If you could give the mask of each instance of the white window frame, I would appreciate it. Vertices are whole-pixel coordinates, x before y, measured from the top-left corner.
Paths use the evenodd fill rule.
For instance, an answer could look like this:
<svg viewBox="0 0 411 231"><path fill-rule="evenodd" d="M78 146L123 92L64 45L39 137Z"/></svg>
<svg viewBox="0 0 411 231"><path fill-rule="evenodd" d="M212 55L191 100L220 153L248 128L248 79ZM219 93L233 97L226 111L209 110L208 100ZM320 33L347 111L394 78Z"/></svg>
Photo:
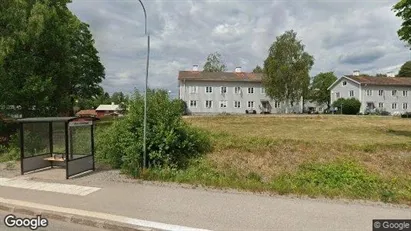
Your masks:
<svg viewBox="0 0 411 231"><path fill-rule="evenodd" d="M241 87L234 87L234 94L241 94Z"/></svg>
<svg viewBox="0 0 411 231"><path fill-rule="evenodd" d="M222 108L227 108L227 100L221 100L219 103L219 107Z"/></svg>
<svg viewBox="0 0 411 231"><path fill-rule="evenodd" d="M384 90L379 90L379 96L383 96L384 92Z"/></svg>
<svg viewBox="0 0 411 231"><path fill-rule="evenodd" d="M206 86L205 89L205 93L208 94L212 94L213 92L213 87L209 86ZM210 89L210 91L207 90Z"/></svg>
<svg viewBox="0 0 411 231"><path fill-rule="evenodd" d="M406 97L408 96L408 91L407 90L403 90L403 96Z"/></svg>
<svg viewBox="0 0 411 231"><path fill-rule="evenodd" d="M260 92L261 94L265 94L265 88L263 87L261 87Z"/></svg>
<svg viewBox="0 0 411 231"><path fill-rule="evenodd" d="M189 88L190 94L197 94L198 92L198 86L191 86L189 87L190 89Z"/></svg>
<svg viewBox="0 0 411 231"><path fill-rule="evenodd" d="M384 108L384 103L380 102L379 104L379 108Z"/></svg>
<svg viewBox="0 0 411 231"><path fill-rule="evenodd" d="M397 90L392 90L392 96L397 96Z"/></svg>
<svg viewBox="0 0 411 231"><path fill-rule="evenodd" d="M397 109L397 103L392 103L392 109Z"/></svg>
<svg viewBox="0 0 411 231"><path fill-rule="evenodd" d="M336 92L335 95L336 93L336 98L339 99L341 95L340 96L340 92Z"/></svg>
<svg viewBox="0 0 411 231"><path fill-rule="evenodd" d="M241 108L241 101L234 101L234 106L233 104L234 108Z"/></svg>
<svg viewBox="0 0 411 231"><path fill-rule="evenodd" d="M343 81L342 84L344 86L348 85L347 84L347 81Z"/></svg>
<svg viewBox="0 0 411 231"><path fill-rule="evenodd" d="M247 93L249 94L254 94L254 87L248 87ZM251 93L250 92L251 89Z"/></svg>
<svg viewBox="0 0 411 231"><path fill-rule="evenodd" d="M276 108L280 108L280 102L276 101L275 100L274 107Z"/></svg>
<svg viewBox="0 0 411 231"><path fill-rule="evenodd" d="M197 100L190 100L190 108L197 108L198 104L197 105Z"/></svg>
<svg viewBox="0 0 411 231"><path fill-rule="evenodd" d="M227 87L225 86L221 86L220 89L220 93L222 94L226 94L227 92Z"/></svg>
<svg viewBox="0 0 411 231"><path fill-rule="evenodd" d="M255 102L253 101L248 101L247 103L247 107L250 108L254 109L255 107ZM253 106L250 106L251 105Z"/></svg>
<svg viewBox="0 0 411 231"><path fill-rule="evenodd" d="M406 110L408 109L408 104L407 103L403 103L402 106L403 109Z"/></svg>
<svg viewBox="0 0 411 231"><path fill-rule="evenodd" d="M368 96L372 96L373 95L373 91L371 90L366 90L366 95Z"/></svg>
<svg viewBox="0 0 411 231"><path fill-rule="evenodd" d="M350 93L350 97L354 97L354 90L350 90L349 95Z"/></svg>
<svg viewBox="0 0 411 231"><path fill-rule="evenodd" d="M213 101L211 100L206 100L205 103L205 108L213 108ZM207 103L210 102L210 107L207 106Z"/></svg>

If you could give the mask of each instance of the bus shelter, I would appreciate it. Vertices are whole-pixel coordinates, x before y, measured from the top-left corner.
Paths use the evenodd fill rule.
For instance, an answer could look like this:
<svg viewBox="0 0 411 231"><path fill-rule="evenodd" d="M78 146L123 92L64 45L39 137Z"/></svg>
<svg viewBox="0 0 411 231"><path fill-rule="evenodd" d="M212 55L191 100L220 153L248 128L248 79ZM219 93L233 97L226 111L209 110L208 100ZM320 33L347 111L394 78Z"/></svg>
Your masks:
<svg viewBox="0 0 411 231"><path fill-rule="evenodd" d="M37 118L28 118L18 119L20 140L21 159L21 174L24 175L26 173L42 169L58 167L63 167L66 171L66 179L85 172L95 170L94 139L95 122L98 118L88 117L39 117Z"/></svg>

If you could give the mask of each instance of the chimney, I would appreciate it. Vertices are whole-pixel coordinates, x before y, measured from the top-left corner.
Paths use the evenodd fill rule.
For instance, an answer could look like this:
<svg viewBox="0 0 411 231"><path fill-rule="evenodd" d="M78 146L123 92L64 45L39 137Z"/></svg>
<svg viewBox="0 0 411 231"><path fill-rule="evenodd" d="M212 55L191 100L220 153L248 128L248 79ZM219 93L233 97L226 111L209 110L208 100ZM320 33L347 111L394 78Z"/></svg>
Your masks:
<svg viewBox="0 0 411 231"><path fill-rule="evenodd" d="M360 71L358 70L354 70L353 72L353 76L359 76L360 75Z"/></svg>
<svg viewBox="0 0 411 231"><path fill-rule="evenodd" d="M236 73L240 73L241 71L241 67L236 67L235 70Z"/></svg>
<svg viewBox="0 0 411 231"><path fill-rule="evenodd" d="M194 71L198 71L198 65L193 65L192 71L193 70Z"/></svg>
<svg viewBox="0 0 411 231"><path fill-rule="evenodd" d="M395 77L394 73L393 72L389 72L385 75L388 77Z"/></svg>

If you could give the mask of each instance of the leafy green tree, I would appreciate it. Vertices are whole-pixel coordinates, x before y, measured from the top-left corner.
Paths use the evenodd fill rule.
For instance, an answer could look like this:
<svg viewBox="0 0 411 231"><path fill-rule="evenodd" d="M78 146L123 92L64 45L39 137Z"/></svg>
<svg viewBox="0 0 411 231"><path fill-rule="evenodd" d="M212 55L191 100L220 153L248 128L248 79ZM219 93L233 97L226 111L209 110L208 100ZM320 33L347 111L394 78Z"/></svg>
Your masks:
<svg viewBox="0 0 411 231"><path fill-rule="evenodd" d="M397 76L398 77L411 77L411 61L408 61L404 63L401 67Z"/></svg>
<svg viewBox="0 0 411 231"><path fill-rule="evenodd" d="M263 69L258 65L253 69L253 73L263 73Z"/></svg>
<svg viewBox="0 0 411 231"><path fill-rule="evenodd" d="M214 52L216 53L209 54L207 58L206 62L203 67L203 71L206 72L223 72L226 70L226 66L222 60L221 54L218 53L218 52Z"/></svg>
<svg viewBox="0 0 411 231"><path fill-rule="evenodd" d="M166 90L149 90L147 93L147 102L150 109L147 112L147 148L148 166L156 168L169 168L178 169L186 167L190 159L196 157L205 152L211 150L210 141L207 136L197 129L189 126L182 118L184 106L181 100L171 100ZM108 163L115 168L120 168L126 173L136 177L141 174L141 169L143 150L143 130L144 96L136 92L131 101L130 110L123 120L115 121L113 125L104 132L99 134L97 140L97 158L102 161Z"/></svg>
<svg viewBox="0 0 411 231"><path fill-rule="evenodd" d="M87 24L83 23L73 14L68 10L67 5L71 0L45 0L41 1L27 0L5 0L1 2L0 13L0 83L0 105L12 105L21 106L23 117L46 115L73 114L73 107L75 103L75 99L79 97L84 98L90 97L98 91L100 82L104 79L104 67L100 62Z"/></svg>
<svg viewBox="0 0 411 231"><path fill-rule="evenodd" d="M407 43L408 47L409 46L411 45L411 22L410 24L411 18L411 1L407 0L401 0L393 6L392 9L395 13L395 15L403 20L403 22L400 28L397 32L398 35L401 40Z"/></svg>
<svg viewBox="0 0 411 231"><path fill-rule="evenodd" d="M271 98L281 102L285 102L287 106L291 104L291 107L294 102L299 102L304 95L308 91L309 83L309 73L314 63L314 57L304 51L304 46L301 41L296 38L297 34L292 30L286 32L282 35L277 37L276 41L270 47L268 56L264 62L264 71L263 84L266 90L266 94Z"/></svg>
<svg viewBox="0 0 411 231"><path fill-rule="evenodd" d="M332 106L338 108L338 109L337 113L341 113L341 109L342 110L342 114L355 115L359 113L361 107L361 103L358 99L354 98L344 99L346 98L340 98L334 102Z"/></svg>
<svg viewBox="0 0 411 231"><path fill-rule="evenodd" d="M315 76L310 87L310 91L309 100L317 102L321 104L327 104L327 107L329 110L330 106L330 90L327 90L328 87L337 80L337 78L334 74L333 72L326 72L324 73L320 73Z"/></svg>

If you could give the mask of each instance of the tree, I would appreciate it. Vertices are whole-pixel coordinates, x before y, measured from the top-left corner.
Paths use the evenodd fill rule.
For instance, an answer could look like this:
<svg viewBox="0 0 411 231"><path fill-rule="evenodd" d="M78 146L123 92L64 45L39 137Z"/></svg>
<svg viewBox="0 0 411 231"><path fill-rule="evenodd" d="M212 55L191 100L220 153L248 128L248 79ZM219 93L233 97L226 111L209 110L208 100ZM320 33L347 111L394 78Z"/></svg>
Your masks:
<svg viewBox="0 0 411 231"><path fill-rule="evenodd" d="M401 67L397 76L398 77L411 77L411 61L408 61L404 63Z"/></svg>
<svg viewBox="0 0 411 231"><path fill-rule="evenodd" d="M292 30L286 32L282 35L277 37L276 41L270 47L268 56L264 62L264 68L263 85L266 89L266 93L270 98L281 102L285 102L288 108L289 104L293 105L294 102L299 102L303 96L308 90L309 84L309 72L314 63L314 57L304 51L304 46L301 41L296 38L297 34ZM289 111L286 108L286 113Z"/></svg>
<svg viewBox="0 0 411 231"><path fill-rule="evenodd" d="M320 73L313 78L313 81L310 87L310 93L309 97L310 101L314 101L319 103L322 104L327 104L327 109L331 108L330 107L330 92L327 88L333 83L337 80L337 78L334 74L333 72L327 72L323 73Z"/></svg>
<svg viewBox="0 0 411 231"><path fill-rule="evenodd" d="M203 70L205 72L222 72L226 70L226 66L222 60L221 56L222 55L217 52L211 54L209 54L204 65Z"/></svg>
<svg viewBox="0 0 411 231"><path fill-rule="evenodd" d="M403 20L403 22L400 28L397 32L398 35L400 39L401 40L407 43L409 47L411 44L411 1L407 0L400 0L399 2L394 5L392 9L395 13L395 15Z"/></svg>
<svg viewBox="0 0 411 231"><path fill-rule="evenodd" d="M355 115L359 113L361 107L361 103L358 99L354 98L344 99L346 98L340 98L333 103L333 107L339 108L338 109L337 113L341 113L342 111L342 114Z"/></svg>
<svg viewBox="0 0 411 231"><path fill-rule="evenodd" d="M85 98L90 97L98 92L100 83L104 77L104 68L98 57L98 52L94 47L94 43L87 24L83 23L73 14L68 10L67 5L71 0L47 0L41 1L23 0L19 1L9 0L3 0L0 9L0 83L0 105L11 105L20 106L23 117L47 115L72 114L76 98Z"/></svg>
<svg viewBox="0 0 411 231"><path fill-rule="evenodd" d="M253 69L253 73L263 73L263 69L258 65Z"/></svg>
<svg viewBox="0 0 411 231"><path fill-rule="evenodd" d="M377 72L376 77L387 77L387 75L385 74L378 73Z"/></svg>

